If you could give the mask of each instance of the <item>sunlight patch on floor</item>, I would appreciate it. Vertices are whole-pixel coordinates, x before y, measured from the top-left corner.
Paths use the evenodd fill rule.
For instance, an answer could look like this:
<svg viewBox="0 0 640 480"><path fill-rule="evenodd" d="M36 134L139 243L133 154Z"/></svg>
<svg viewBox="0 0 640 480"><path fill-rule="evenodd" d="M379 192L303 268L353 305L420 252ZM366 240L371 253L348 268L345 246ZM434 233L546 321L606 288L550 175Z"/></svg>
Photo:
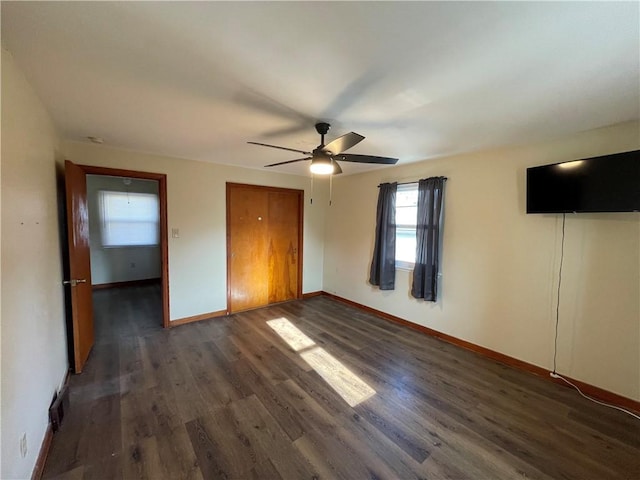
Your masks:
<svg viewBox="0 0 640 480"><path fill-rule="evenodd" d="M316 345L314 341L307 336L287 319L283 317L265 322L295 351L299 352L301 356L336 392L352 407L373 396L377 392L346 367L337 359L322 348Z"/></svg>
<svg viewBox="0 0 640 480"><path fill-rule="evenodd" d="M373 396L376 392L357 376L347 368L337 359L320 347L316 347L301 353L302 358L348 403L352 407Z"/></svg>
<svg viewBox="0 0 640 480"><path fill-rule="evenodd" d="M295 352L314 346L316 343L302 332L286 318L278 318L266 322L270 328L272 328Z"/></svg>

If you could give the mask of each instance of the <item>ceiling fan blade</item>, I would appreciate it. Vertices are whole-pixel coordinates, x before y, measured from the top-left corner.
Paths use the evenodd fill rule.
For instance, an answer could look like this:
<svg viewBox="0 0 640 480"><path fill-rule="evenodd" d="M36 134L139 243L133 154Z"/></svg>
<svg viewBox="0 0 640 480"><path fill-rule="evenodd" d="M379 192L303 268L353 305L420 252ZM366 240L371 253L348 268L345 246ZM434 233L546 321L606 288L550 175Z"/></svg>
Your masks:
<svg viewBox="0 0 640 480"><path fill-rule="evenodd" d="M305 157L307 158L302 158L286 161L265 165L265 167L271 167L276 166L293 163L312 159L312 157Z"/></svg>
<svg viewBox="0 0 640 480"><path fill-rule="evenodd" d="M347 154L335 155L335 159L342 161L361 163L381 164L390 165L396 164L399 160L396 158L385 157L365 155Z"/></svg>
<svg viewBox="0 0 640 480"><path fill-rule="evenodd" d="M311 155L311 152L304 151L295 149L267 144L255 142L247 142L247 143L255 145L268 147L283 150L295 152L305 154L307 155Z"/></svg>
<svg viewBox="0 0 640 480"><path fill-rule="evenodd" d="M323 147L321 151L327 152L331 155L336 155L341 153L351 148L366 138L361 135L354 132L350 132L332 141L328 144Z"/></svg>

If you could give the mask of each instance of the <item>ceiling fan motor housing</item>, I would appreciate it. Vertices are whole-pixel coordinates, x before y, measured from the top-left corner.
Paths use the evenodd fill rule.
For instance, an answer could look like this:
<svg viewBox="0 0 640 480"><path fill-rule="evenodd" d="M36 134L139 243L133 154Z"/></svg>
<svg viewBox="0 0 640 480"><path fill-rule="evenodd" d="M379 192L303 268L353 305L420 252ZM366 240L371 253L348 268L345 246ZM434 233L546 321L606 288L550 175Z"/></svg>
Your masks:
<svg viewBox="0 0 640 480"><path fill-rule="evenodd" d="M324 149L322 145L312 151L313 158L318 158L325 157L330 158L333 156L332 152Z"/></svg>
<svg viewBox="0 0 640 480"><path fill-rule="evenodd" d="M320 122L315 124L316 131L321 135L326 135L328 132L330 128L330 124L325 122Z"/></svg>

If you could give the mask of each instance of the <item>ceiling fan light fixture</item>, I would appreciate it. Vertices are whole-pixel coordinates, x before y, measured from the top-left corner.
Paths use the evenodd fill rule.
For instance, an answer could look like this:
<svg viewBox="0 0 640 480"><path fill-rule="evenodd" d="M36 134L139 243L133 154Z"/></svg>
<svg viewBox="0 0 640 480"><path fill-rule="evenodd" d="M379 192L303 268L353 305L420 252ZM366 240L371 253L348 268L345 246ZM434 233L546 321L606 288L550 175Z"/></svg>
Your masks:
<svg viewBox="0 0 640 480"><path fill-rule="evenodd" d="M324 135L328 132L330 124L321 122L316 125L316 130L321 136L320 144L312 152L257 142L247 142L250 144L282 150L304 154L306 157L269 164L264 167L272 167L304 161L311 160L310 170L312 174L325 175L334 175L342 173L342 169L336 160L357 163L368 163L386 165L392 165L398 162L397 158L384 157L368 155L348 154L344 154L345 151L353 147L362 141L365 137L354 132L348 133L337 138L325 145Z"/></svg>
<svg viewBox="0 0 640 480"><path fill-rule="evenodd" d="M326 175L334 173L334 166L330 158L319 158L317 159L313 159L311 163L310 168L311 173L321 175Z"/></svg>

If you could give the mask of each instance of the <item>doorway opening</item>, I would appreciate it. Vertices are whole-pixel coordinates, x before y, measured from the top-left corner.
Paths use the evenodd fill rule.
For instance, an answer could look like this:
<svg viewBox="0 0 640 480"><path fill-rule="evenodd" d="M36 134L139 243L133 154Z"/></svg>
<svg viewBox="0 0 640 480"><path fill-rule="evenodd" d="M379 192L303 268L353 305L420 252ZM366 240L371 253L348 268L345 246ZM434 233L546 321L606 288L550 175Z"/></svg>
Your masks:
<svg viewBox="0 0 640 480"><path fill-rule="evenodd" d="M161 297L160 292L161 278L159 182L155 180L113 176L87 174L87 199L89 211L90 260L93 306L96 341L127 330L132 334L160 326L152 320L160 316ZM122 308L135 308L137 315L126 315ZM124 321L128 325L115 325Z"/></svg>
<svg viewBox="0 0 640 480"><path fill-rule="evenodd" d="M157 180L87 174L87 197L89 212L90 252L92 286L94 290L98 289L149 283L161 283L160 232L159 185Z"/></svg>
<svg viewBox="0 0 640 480"><path fill-rule="evenodd" d="M73 164L67 161L65 165L69 271L70 313L69 343L74 346L70 358L76 374L81 372L95 341L93 311L93 286L102 287L155 284L155 291L151 290L151 298L159 298L158 311L152 318L161 318L161 326L169 328L169 291L166 175L153 173ZM128 210L133 202L138 209L133 218L123 218L122 210ZM114 305L114 301L108 300L106 306ZM107 297L111 295L103 295L95 298Z"/></svg>

